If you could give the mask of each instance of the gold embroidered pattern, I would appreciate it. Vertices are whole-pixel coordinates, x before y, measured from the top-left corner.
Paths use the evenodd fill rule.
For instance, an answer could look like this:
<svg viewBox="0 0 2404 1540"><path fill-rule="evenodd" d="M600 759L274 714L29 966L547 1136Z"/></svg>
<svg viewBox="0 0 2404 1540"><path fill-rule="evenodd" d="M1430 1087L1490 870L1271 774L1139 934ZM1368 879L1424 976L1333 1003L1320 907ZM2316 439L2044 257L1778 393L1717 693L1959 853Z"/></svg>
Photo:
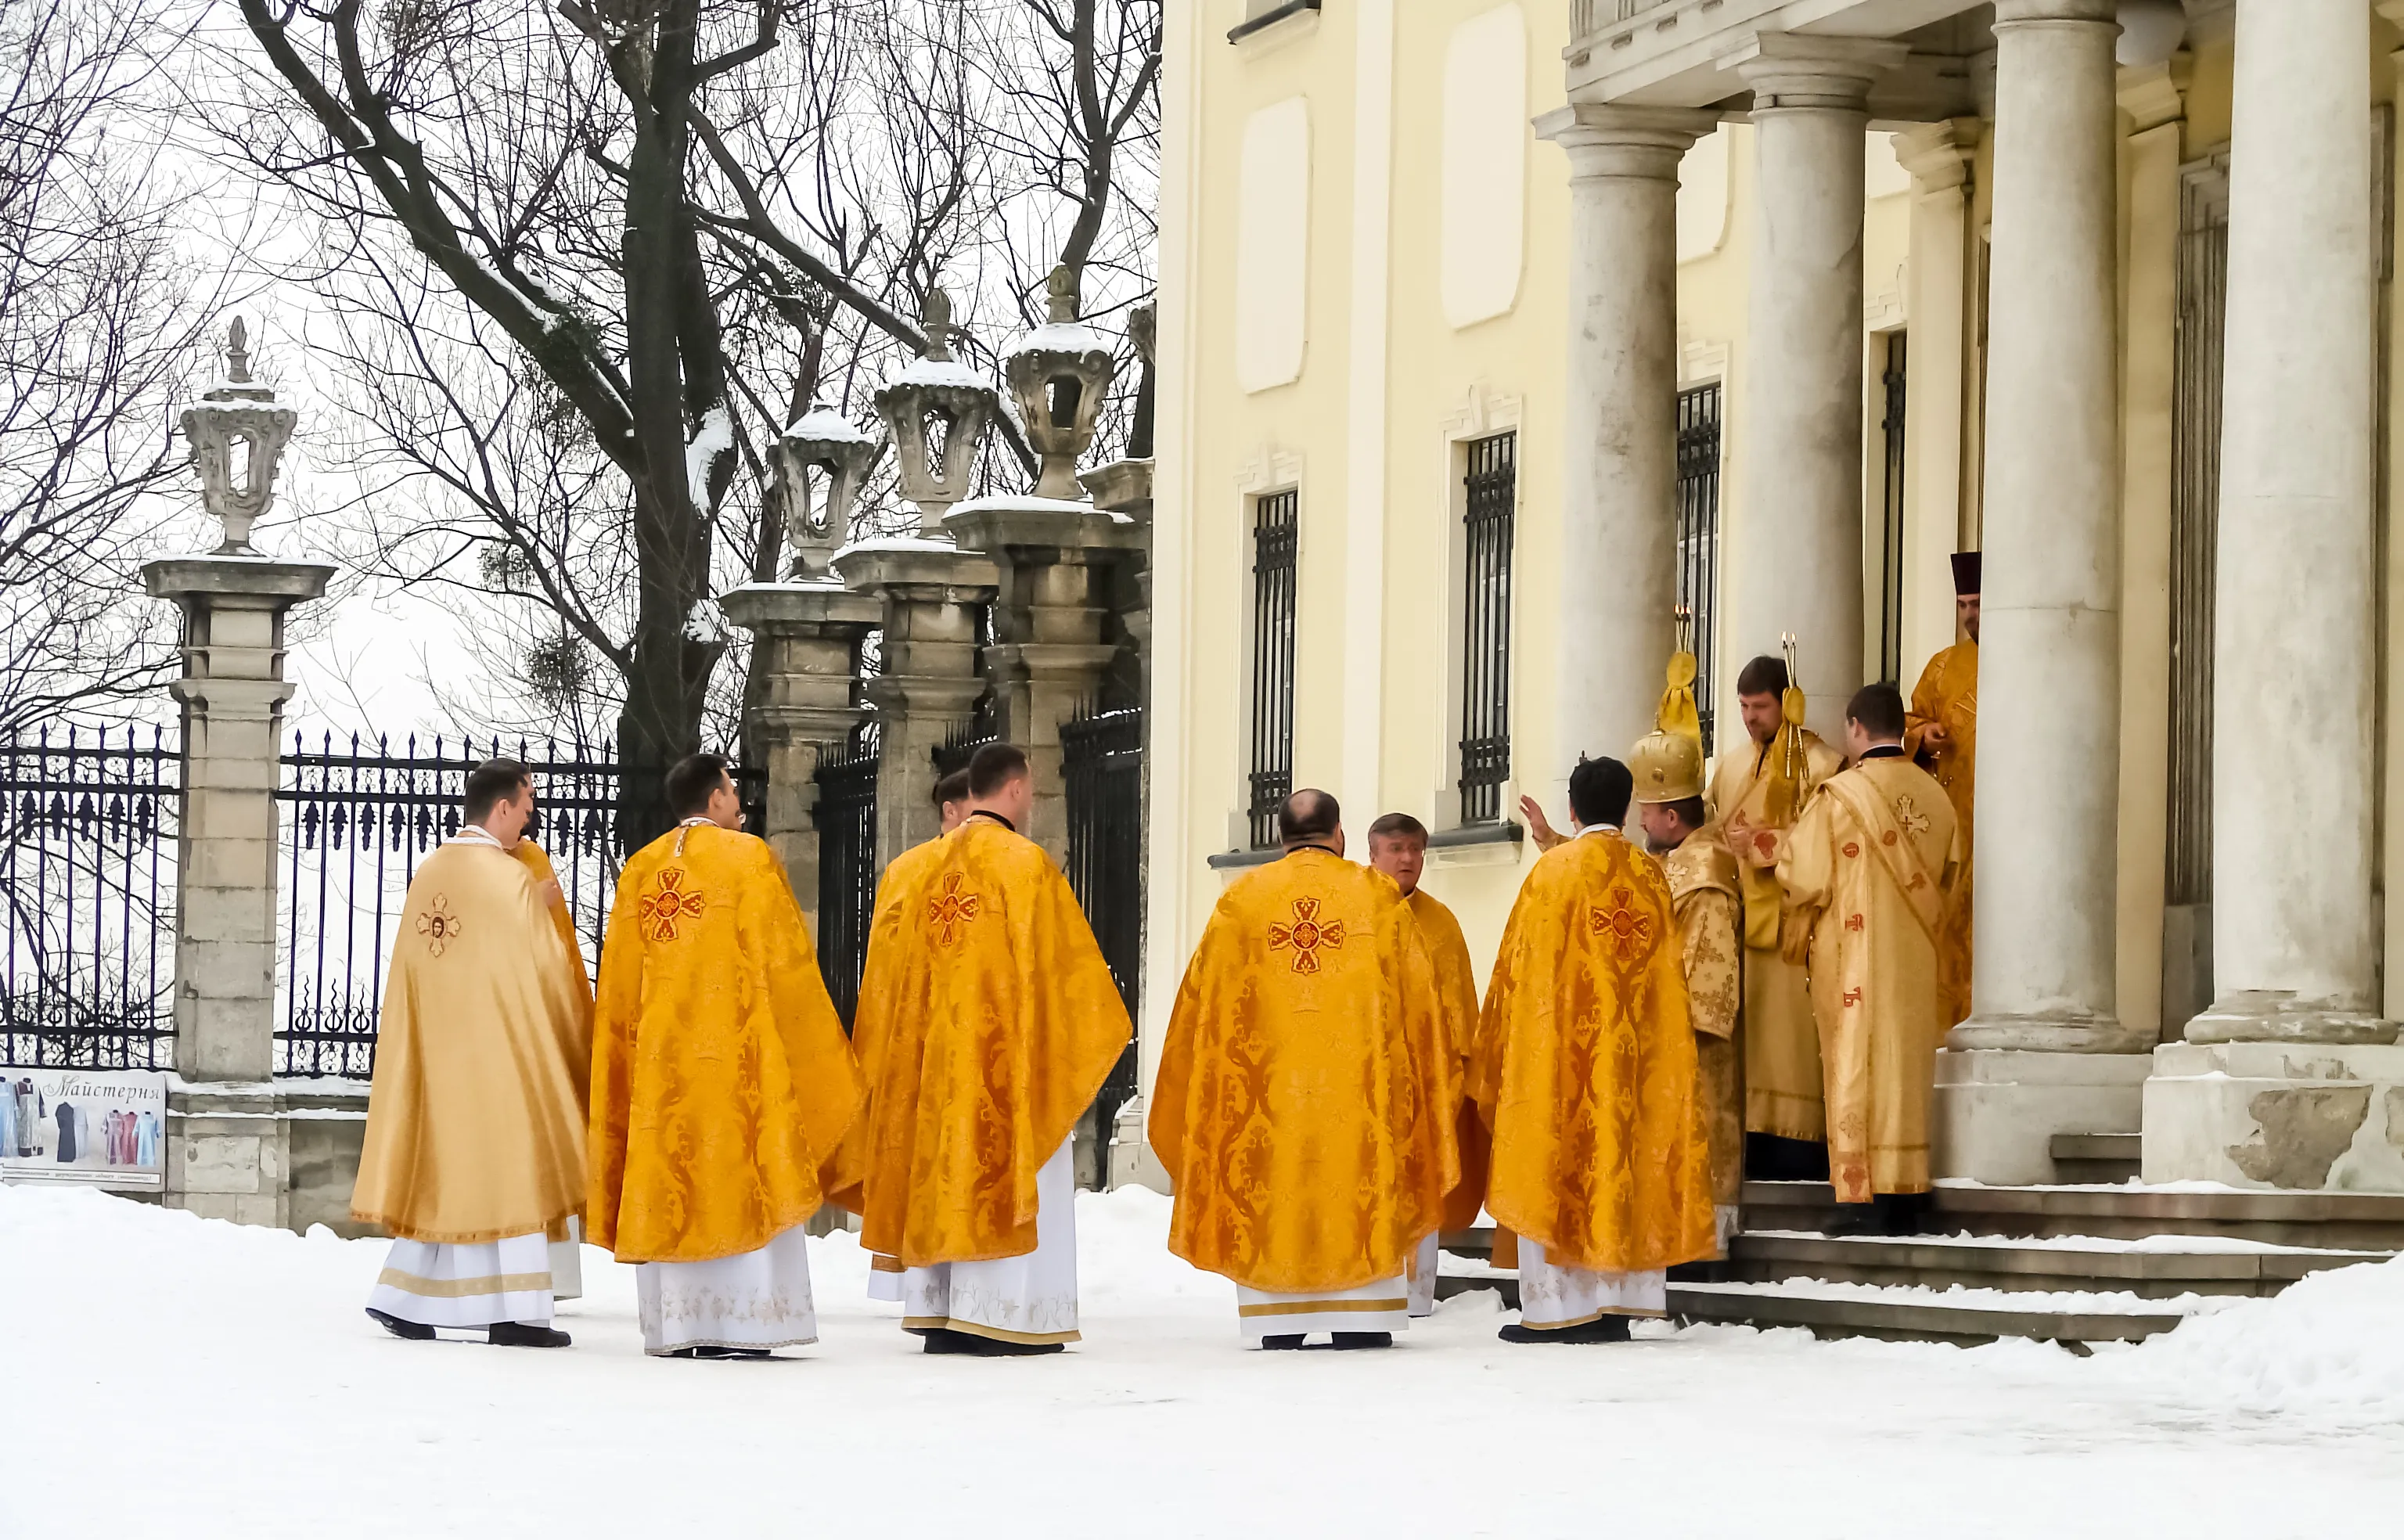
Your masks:
<svg viewBox="0 0 2404 1540"><path fill-rule="evenodd" d="M449 944L463 933L463 923L450 909L446 895L438 893L432 900L427 911L420 913L415 918L414 927L417 933L426 938L428 953L437 958L442 957Z"/></svg>
<svg viewBox="0 0 2404 1540"><path fill-rule="evenodd" d="M655 943L678 940L679 921L684 918L699 919L705 909L704 895L698 890L685 891L682 888L685 874L678 868L667 868L658 874L656 889L639 903L638 911L645 936Z"/></svg>
<svg viewBox="0 0 2404 1540"><path fill-rule="evenodd" d="M1623 963L1634 961L1652 949L1656 928L1651 916L1638 914L1631 906L1634 894L1625 886L1611 889L1608 895L1608 908L1589 908L1589 927L1597 937L1606 939L1617 959Z"/></svg>
<svg viewBox="0 0 2404 1540"><path fill-rule="evenodd" d="M1897 797L1894 805L1895 819L1903 830L1914 836L1926 833L1931 826L1929 818L1918 810L1914 798L1908 794Z"/></svg>
<svg viewBox="0 0 2404 1540"><path fill-rule="evenodd" d="M942 892L929 901L928 917L936 929L938 944L947 946L957 944L967 925L978 917L982 905L981 895L962 892L963 875L954 872L944 876Z"/></svg>
<svg viewBox="0 0 2404 1540"><path fill-rule="evenodd" d="M1294 950L1292 972L1309 975L1321 972L1320 948L1339 949L1346 939L1346 925L1340 920L1321 922L1318 918L1321 903L1316 898L1297 898L1293 902L1293 924L1272 923L1267 931L1270 951Z"/></svg>

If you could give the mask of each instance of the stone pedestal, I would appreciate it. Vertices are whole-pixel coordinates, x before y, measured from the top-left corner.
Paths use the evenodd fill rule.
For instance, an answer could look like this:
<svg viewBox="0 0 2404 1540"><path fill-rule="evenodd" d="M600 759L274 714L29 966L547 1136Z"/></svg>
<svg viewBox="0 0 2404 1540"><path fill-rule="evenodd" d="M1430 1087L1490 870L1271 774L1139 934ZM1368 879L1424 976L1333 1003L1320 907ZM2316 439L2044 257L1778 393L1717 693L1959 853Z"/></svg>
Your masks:
<svg viewBox="0 0 2404 1540"><path fill-rule="evenodd" d="M935 749L970 717L986 683L977 670L977 611L995 600L1001 578L996 563L985 555L930 539L900 538L860 541L835 554L832 565L846 587L874 599L880 609L882 657L879 674L863 683L861 694L876 708L880 726L877 834L879 868L940 831L932 798Z"/></svg>
<svg viewBox="0 0 2404 1540"><path fill-rule="evenodd" d="M2404 1044L2344 1045L2245 1042L2166 1043L2156 1049L2144 1094L2143 1180L2147 1183L2201 1181L2267 1191L2404 1193Z"/></svg>
<svg viewBox="0 0 2404 1540"><path fill-rule="evenodd" d="M883 604L873 595L854 593L831 581L745 585L723 595L720 603L730 621L754 633L752 671L757 693L751 717L766 757L768 776L765 836L782 861L799 904L816 927L819 837L813 816L818 795L815 777L821 762L841 754L870 712L860 700L856 663L860 641L883 619Z"/></svg>
<svg viewBox="0 0 2404 1540"><path fill-rule="evenodd" d="M1963 1178L1995 1185L2044 1184L2058 1182L2050 1145L2056 1134L2137 1133L2141 1127L2142 1103L2152 1059L2145 1054L2100 1054L2020 1050L1947 1050L1937 1056L1932 1118L1932 1171L1939 1177Z"/></svg>
<svg viewBox="0 0 2404 1540"><path fill-rule="evenodd" d="M946 515L945 527L962 545L992 558L999 571L994 643L987 651L987 672L996 691L1000 736L1027 750L1034 778L1035 801L1027 835L1066 865L1068 827L1060 744L1060 726L1098 699L1104 676L1120 650L1110 630L1114 569L1140 554L1144 533L1132 519L1080 502L1002 497L964 501Z"/></svg>
<svg viewBox="0 0 2404 1540"><path fill-rule="evenodd" d="M214 555L155 561L143 569L148 594L175 602L183 613L182 674L169 688L180 707L185 756L184 802L178 847L175 1013L176 1088L170 1103L165 1197L170 1205L246 1224L289 1224L291 1154L273 1085L279 836L274 801L284 704L294 689L284 678L286 617L295 605L321 596L333 568L245 556Z"/></svg>

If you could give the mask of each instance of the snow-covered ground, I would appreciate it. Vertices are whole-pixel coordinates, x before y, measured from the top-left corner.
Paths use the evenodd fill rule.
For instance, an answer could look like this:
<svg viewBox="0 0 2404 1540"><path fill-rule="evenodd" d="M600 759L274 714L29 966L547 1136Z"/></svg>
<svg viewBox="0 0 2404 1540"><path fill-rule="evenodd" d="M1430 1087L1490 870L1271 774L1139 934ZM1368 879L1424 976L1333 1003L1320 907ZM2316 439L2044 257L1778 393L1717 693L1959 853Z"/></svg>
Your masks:
<svg viewBox="0 0 2404 1540"><path fill-rule="evenodd" d="M2351 1268L2191 1323L2148 1346L2081 1358L2023 1342L1981 1349L1811 1340L1802 1333L1648 1327L1628 1347L1512 1348L1493 1338L1502 1315L1490 1295L1454 1300L1391 1353L1255 1354L1238 1348L1229 1287L1166 1255L1166 1200L1138 1190L1083 1200L1084 1341L1061 1357L1014 1362L922 1358L888 1307L864 1302L865 1258L845 1236L813 1244L822 1340L787 1363L723 1364L645 1360L635 1330L632 1272L587 1250L587 1298L562 1308L576 1347L552 1353L388 1339L359 1313L383 1245L235 1228L82 1192L0 1188L0 1538L65 1533L47 1516L53 1502L133 1534L262 1537L974 1536L1753 1536L2278 1537L2393 1533L2404 1503L2404 1263Z"/></svg>

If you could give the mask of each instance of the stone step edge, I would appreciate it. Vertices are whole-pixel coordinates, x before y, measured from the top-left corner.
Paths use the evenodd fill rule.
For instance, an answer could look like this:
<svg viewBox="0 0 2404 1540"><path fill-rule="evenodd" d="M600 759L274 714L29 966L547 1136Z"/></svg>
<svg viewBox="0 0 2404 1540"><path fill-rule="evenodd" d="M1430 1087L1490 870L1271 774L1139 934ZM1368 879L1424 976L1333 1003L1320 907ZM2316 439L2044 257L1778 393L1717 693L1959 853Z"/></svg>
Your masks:
<svg viewBox="0 0 2404 1540"><path fill-rule="evenodd" d="M2010 1310L1987 1307L1874 1299L1832 1299L1782 1292L1778 1284L1672 1283L1667 1291L1670 1315L1680 1320L1718 1323L1797 1326L1868 1332L1887 1331L1948 1341L1984 1342L2008 1337L2063 1341L2138 1341L2173 1328L2188 1317L2173 1312L2124 1312L2085 1313L2053 1310Z"/></svg>
<svg viewBox="0 0 2404 1540"><path fill-rule="evenodd" d="M2058 1133L2050 1136L2049 1154L2055 1161L2069 1160L2096 1162L2134 1163L2142 1159L2142 1134L2117 1132L2114 1133Z"/></svg>
<svg viewBox="0 0 2404 1540"><path fill-rule="evenodd" d="M1956 1237L1881 1238L1830 1237L1800 1231L1746 1231L1733 1238L1731 1261L1803 1265L1818 1263L1901 1271L1948 1270L2008 1277L2023 1274L2161 1281L2181 1280L2292 1282L2308 1274L2339 1267L2386 1261L2397 1253L2383 1251L2293 1247L2251 1251L2010 1246Z"/></svg>
<svg viewBox="0 0 2404 1540"><path fill-rule="evenodd" d="M2189 1218L2228 1222L2308 1223L2340 1221L2404 1224L2404 1194L2210 1191L2130 1186L1969 1186L1947 1184L1933 1189L1933 1207L1936 1212L2146 1218ZM1746 1210L1836 1207L1832 1188L1825 1183L1746 1182L1740 1200Z"/></svg>

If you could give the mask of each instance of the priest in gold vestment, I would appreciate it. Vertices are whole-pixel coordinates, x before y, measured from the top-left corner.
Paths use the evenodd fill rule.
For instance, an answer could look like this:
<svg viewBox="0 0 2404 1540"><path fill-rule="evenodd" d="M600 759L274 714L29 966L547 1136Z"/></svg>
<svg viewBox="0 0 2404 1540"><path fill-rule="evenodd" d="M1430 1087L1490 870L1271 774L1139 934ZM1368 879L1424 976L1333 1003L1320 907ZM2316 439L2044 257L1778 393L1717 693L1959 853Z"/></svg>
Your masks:
<svg viewBox="0 0 2404 1540"><path fill-rule="evenodd" d="M1865 1206L1838 1222L1830 1233L1916 1234L1930 1183L1929 1125L1935 1058L1942 1031L1937 984L1940 927L1956 866L1955 818L1940 785L1903 753L1904 706L1894 687L1875 683L1858 692L1848 707L1847 735L1856 763L1826 783L1788 840L1780 872L1796 921L1789 933L1807 940L1813 999L1824 1043L1832 1185L1839 1204Z"/></svg>
<svg viewBox="0 0 2404 1540"><path fill-rule="evenodd" d="M369 1304L369 1315L398 1337L430 1339L438 1327L482 1329L495 1344L566 1347L569 1337L549 1326L555 1296L575 1292L554 1272L552 1241L566 1242L585 1194L584 1122L593 1002L564 903L544 854L521 835L535 807L529 772L515 762L491 761L468 774L461 831L418 866L406 896L384 1001L366 1137L353 1198L354 1218L382 1226L396 1239Z"/></svg>
<svg viewBox="0 0 2404 1540"><path fill-rule="evenodd" d="M942 836L948 834L965 819L969 805L969 777L964 767L940 777L930 794L939 820L938 835L903 852L889 864L880 877L859 997L865 1000L872 991L882 997L892 986L879 967L888 970L900 952L897 942L879 939L899 928L905 902L920 875L941 858ZM876 1302L902 1303L902 1281L905 1270L899 1256L872 1253L868 1296ZM862 1075L873 1081L878 1068L862 1061Z"/></svg>
<svg viewBox="0 0 2404 1540"><path fill-rule="evenodd" d="M1703 763L1698 741L1684 734L1657 731L1638 743L1630 758L1639 819L1649 849L1660 860L1671 896L1698 1057L1698 1111L1709 1149L1719 1247L1724 1253L1739 1219L1744 1149L1744 1113L1740 1034L1740 893L1737 862L1710 823L1702 797Z"/></svg>
<svg viewBox="0 0 2404 1540"><path fill-rule="evenodd" d="M968 814L899 885L893 925L874 931L853 1039L868 1073L869 1108L844 1147L831 1185L836 1199L862 1214L862 1245L902 1262L902 1324L932 1352L999 1356L1056 1352L1079 1337L1072 1133L1133 1035L1125 1003L1070 886L1048 853L1020 833L1033 807L1032 777L1025 752L1008 744L986 744L971 759Z"/></svg>
<svg viewBox="0 0 2404 1540"><path fill-rule="evenodd" d="M1936 776L1954 811L1961 847L1961 866L1943 918L1939 952L1940 1012L1947 1027L1965 1019L1971 1012L1973 850L1981 553L1970 552L1953 554L1957 614L1964 639L1933 655L1913 693L1904 742L1906 751Z"/></svg>
<svg viewBox="0 0 2404 1540"><path fill-rule="evenodd" d="M703 753L679 762L666 776L666 803L680 823L633 856L622 869L604 948L597 996L592 1097L589 1223L592 1239L637 1267L637 1309L646 1353L688 1358L760 1357L817 1339L804 1225L822 1205L820 1172L856 1116L863 1089L782 862L764 842L741 831L741 807L723 758Z"/></svg>
<svg viewBox="0 0 2404 1540"><path fill-rule="evenodd" d="M1522 1319L1500 1333L1509 1342L1626 1341L1628 1317L1665 1314L1667 1268L1716 1253L1710 1153L1696 1109L1697 1056L1672 899L1661 865L1621 835L1633 785L1628 768L1614 759L1581 762L1568 788L1576 835L1535 862L1514 906L1489 987L1472 1062L1472 1091L1494 1137L1486 1209L1517 1235Z"/></svg>
<svg viewBox="0 0 2404 1540"><path fill-rule="evenodd" d="M1151 1104L1148 1137L1175 1186L1168 1249L1195 1266L1232 1280L1243 1339L1264 1349L1295 1349L1321 1332L1337 1348L1386 1348L1408 1323L1405 1270L1423 1239L1435 1231L1460 1171L1454 1135L1456 1053L1444 1023L1434 968L1409 904L1391 879L1345 860L1340 808L1325 791L1294 791L1279 813L1283 856L1235 881L1221 897L1185 973L1166 1034Z"/></svg>
<svg viewBox="0 0 2404 1540"><path fill-rule="evenodd" d="M1453 1119L1462 1175L1447 1197L1440 1228L1423 1239L1408 1270L1410 1313L1414 1318L1433 1315L1435 1307L1441 1232L1471 1229L1483 1207L1488 1149L1486 1130L1466 1093L1465 1067L1478 1020L1479 1000L1474 964L1457 917L1421 886L1429 832L1417 818L1400 812L1385 814L1369 825L1368 844L1371 867L1393 879L1405 895L1433 968L1446 1039L1455 1054L1458 1106Z"/></svg>
<svg viewBox="0 0 2404 1540"><path fill-rule="evenodd" d="M1787 833L1822 782L1843 767L1841 754L1798 724L1785 731L1784 697L1796 693L1800 722L1799 693L1792 692L1785 662L1767 655L1750 661L1740 673L1737 693L1746 737L1721 748L1708 789L1707 807L1739 864L1743 903L1743 1072L1751 1174L1765 1178L1816 1179L1824 1174L1824 1119L1819 1045L1804 969L1783 959L1781 932L1784 899L1775 872ZM1789 766L1790 739L1796 763Z"/></svg>

